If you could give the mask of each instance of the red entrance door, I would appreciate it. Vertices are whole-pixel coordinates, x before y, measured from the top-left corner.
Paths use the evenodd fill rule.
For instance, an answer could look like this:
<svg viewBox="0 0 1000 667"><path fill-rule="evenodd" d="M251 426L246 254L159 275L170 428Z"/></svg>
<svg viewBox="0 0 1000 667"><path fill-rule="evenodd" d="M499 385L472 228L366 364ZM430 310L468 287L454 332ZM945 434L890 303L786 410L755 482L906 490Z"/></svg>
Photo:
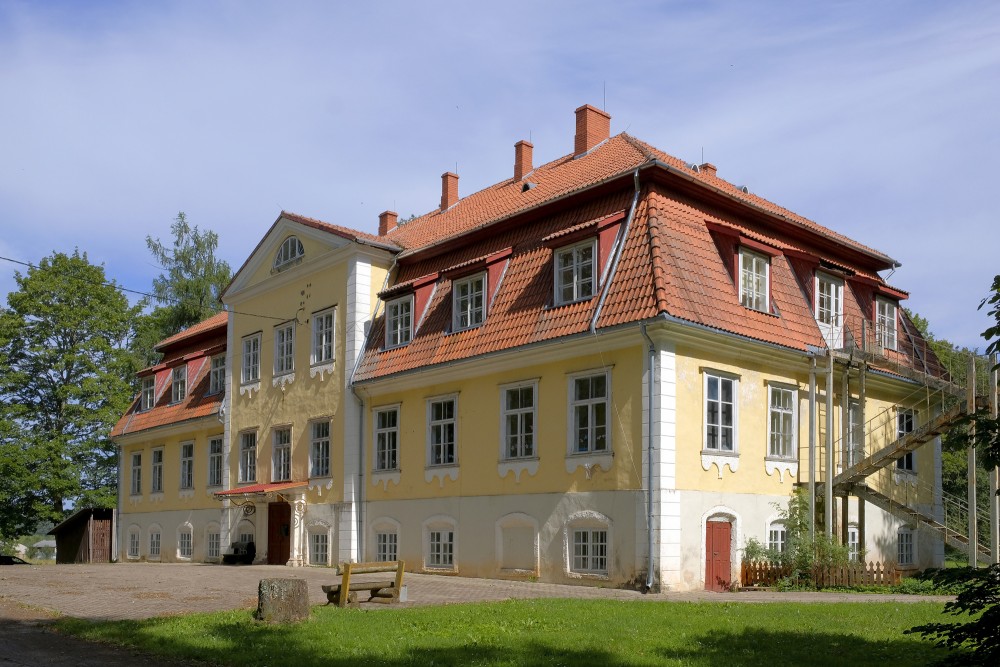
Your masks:
<svg viewBox="0 0 1000 667"><path fill-rule="evenodd" d="M724 521L708 521L706 525L706 564L705 589L711 591L727 591L731 584L731 523Z"/></svg>
<svg viewBox="0 0 1000 667"><path fill-rule="evenodd" d="M290 544L291 510L290 505L285 502L277 502L268 504L268 534L267 563L274 565L286 565L290 557Z"/></svg>

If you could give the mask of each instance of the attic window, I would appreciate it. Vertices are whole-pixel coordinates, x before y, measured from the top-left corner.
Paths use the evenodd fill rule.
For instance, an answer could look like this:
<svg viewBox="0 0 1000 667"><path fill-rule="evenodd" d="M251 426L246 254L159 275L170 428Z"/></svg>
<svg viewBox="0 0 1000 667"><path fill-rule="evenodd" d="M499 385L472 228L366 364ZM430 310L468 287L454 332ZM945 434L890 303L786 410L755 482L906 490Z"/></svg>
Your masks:
<svg viewBox="0 0 1000 667"><path fill-rule="evenodd" d="M273 268L274 271L280 271L285 269L294 264L299 262L304 254L304 250L301 242L294 236L288 236L282 243L275 257Z"/></svg>

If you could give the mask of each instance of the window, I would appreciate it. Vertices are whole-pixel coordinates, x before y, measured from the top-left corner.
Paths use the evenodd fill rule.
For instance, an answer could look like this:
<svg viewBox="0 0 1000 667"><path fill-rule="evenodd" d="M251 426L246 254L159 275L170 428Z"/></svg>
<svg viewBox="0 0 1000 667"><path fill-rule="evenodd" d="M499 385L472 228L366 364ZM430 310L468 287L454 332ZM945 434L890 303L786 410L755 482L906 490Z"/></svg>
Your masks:
<svg viewBox="0 0 1000 667"><path fill-rule="evenodd" d="M243 338L242 343L242 355L241 384L247 384L259 381L260 375L260 348L261 336L259 333Z"/></svg>
<svg viewBox="0 0 1000 667"><path fill-rule="evenodd" d="M289 322L278 326L274 331L274 375L279 375L294 372L294 343L295 331L294 322Z"/></svg>
<svg viewBox="0 0 1000 667"><path fill-rule="evenodd" d="M773 552L778 553L784 553L787 549L787 534L785 524L781 522L773 522L769 525L768 532L768 549Z"/></svg>
<svg viewBox="0 0 1000 667"><path fill-rule="evenodd" d="M208 476L208 486L221 486L223 482L223 438L219 437L209 439Z"/></svg>
<svg viewBox="0 0 1000 667"><path fill-rule="evenodd" d="M386 347L396 347L407 344L411 340L412 330L412 319L413 297L408 296L386 303Z"/></svg>
<svg viewBox="0 0 1000 667"><path fill-rule="evenodd" d="M796 409L796 392L791 389L770 384L769 389L769 455L773 457L788 458L793 458L796 453L795 423Z"/></svg>
<svg viewBox="0 0 1000 667"><path fill-rule="evenodd" d="M486 274L479 274L474 276L455 281L453 287L453 330L461 330L479 326L485 319L485 296Z"/></svg>
<svg viewBox="0 0 1000 667"><path fill-rule="evenodd" d="M897 305L893 302L882 298L876 297L876 336L878 346L885 349L895 350L897 346Z"/></svg>
<svg viewBox="0 0 1000 667"><path fill-rule="evenodd" d="M769 260L765 256L741 247L739 254L740 278L740 294L741 304L745 307L764 312L769 312Z"/></svg>
<svg viewBox="0 0 1000 667"><path fill-rule="evenodd" d="M843 330L843 281L818 272L816 278L816 293L815 316L821 332L828 346L832 348L842 348Z"/></svg>
<svg viewBox="0 0 1000 667"><path fill-rule="evenodd" d="M173 368L172 372L171 395L171 403L177 403L184 400L186 393L187 370L186 365Z"/></svg>
<svg viewBox="0 0 1000 667"><path fill-rule="evenodd" d="M428 401L428 465L447 465L455 463L456 455L455 447L456 435L456 401L454 398Z"/></svg>
<svg viewBox="0 0 1000 667"><path fill-rule="evenodd" d="M240 523L236 532L238 536L238 540L237 541L245 543L251 542L255 542L255 527L251 522L244 520L240 522Z"/></svg>
<svg viewBox="0 0 1000 667"><path fill-rule="evenodd" d="M178 558L189 559L193 556L193 534L190 524L185 524L179 529L178 536Z"/></svg>
<svg viewBox="0 0 1000 667"><path fill-rule="evenodd" d="M902 438L907 434L914 430L915 412L911 409L897 408L897 429L896 436L897 440ZM896 461L896 469L900 471L911 472L915 472L914 457L914 452L908 452Z"/></svg>
<svg viewBox="0 0 1000 667"><path fill-rule="evenodd" d="M433 529L429 533L429 549L427 566L431 568L451 568L454 564L454 530Z"/></svg>
<svg viewBox="0 0 1000 667"><path fill-rule="evenodd" d="M149 410L153 407L155 398L155 377L149 376L142 379L139 409L142 411Z"/></svg>
<svg viewBox="0 0 1000 667"><path fill-rule="evenodd" d="M138 528L134 528L129 531L128 551L127 554L130 559L138 559L140 555L140 534Z"/></svg>
<svg viewBox="0 0 1000 667"><path fill-rule="evenodd" d="M571 449L572 453L603 452L608 450L608 426L607 422L608 404L608 373L600 373L571 379L571 394L570 398L572 442Z"/></svg>
<svg viewBox="0 0 1000 667"><path fill-rule="evenodd" d="M848 559L852 562L857 562L861 559L859 536L859 530L857 526L853 525L848 527L848 536L847 540L848 554Z"/></svg>
<svg viewBox="0 0 1000 667"><path fill-rule="evenodd" d="M376 562L386 562L398 560L397 555L397 533L393 532L376 532Z"/></svg>
<svg viewBox="0 0 1000 667"><path fill-rule="evenodd" d="M592 297L596 292L595 279L595 268L596 242L591 240L578 244L557 250L555 254L555 298L556 304L563 304Z"/></svg>
<svg viewBox="0 0 1000 667"><path fill-rule="evenodd" d="M332 362L334 353L334 336L335 312L333 308L319 313L315 313L312 318L312 329L313 335L312 344L311 361L313 365Z"/></svg>
<svg viewBox="0 0 1000 667"><path fill-rule="evenodd" d="M911 566L915 564L915 548L913 531L909 528L904 527L899 530L898 535L898 551L897 555L898 565L903 566Z"/></svg>
<svg viewBox="0 0 1000 667"><path fill-rule="evenodd" d="M312 435L310 453L310 477L326 477L330 476L330 421L312 422L311 427Z"/></svg>
<svg viewBox="0 0 1000 667"><path fill-rule="evenodd" d="M736 452L735 421L735 401L737 381L735 379L706 373L705 380L706 411L705 416L705 449L728 452Z"/></svg>
<svg viewBox="0 0 1000 667"><path fill-rule="evenodd" d="M194 443L182 443L180 449L181 449L180 468L180 489L189 489L193 488Z"/></svg>
<svg viewBox="0 0 1000 667"><path fill-rule="evenodd" d="M131 456L131 480L130 491L131 495L139 495L142 493L141 474L141 453L133 453Z"/></svg>
<svg viewBox="0 0 1000 667"><path fill-rule="evenodd" d="M224 391L226 371L226 359L224 355L217 355L212 357L211 362L209 394L215 394Z"/></svg>
<svg viewBox="0 0 1000 667"><path fill-rule="evenodd" d="M329 562L329 537L327 533L311 533L309 536L309 563L312 565L327 565Z"/></svg>
<svg viewBox="0 0 1000 667"><path fill-rule="evenodd" d="M298 262L304 254L303 244L294 236L290 236L283 241L276 254L273 266L273 269L277 271L283 270Z"/></svg>
<svg viewBox="0 0 1000 667"><path fill-rule="evenodd" d="M206 556L208 558L219 558L221 553L221 544L220 533L215 531L211 531L207 533Z"/></svg>
<svg viewBox="0 0 1000 667"><path fill-rule="evenodd" d="M287 428L282 428L274 430L273 441L273 477L272 481L286 481L291 479L291 429Z"/></svg>
<svg viewBox="0 0 1000 667"><path fill-rule="evenodd" d="M502 453L505 458L521 458L534 457L536 453L534 440L535 426L535 384L507 388L503 390L503 404L502 408L504 448Z"/></svg>
<svg viewBox="0 0 1000 667"><path fill-rule="evenodd" d="M254 432L245 432L240 434L239 482L243 483L256 481L256 456L257 434Z"/></svg>
<svg viewBox="0 0 1000 667"><path fill-rule="evenodd" d="M845 451L845 468L850 467L860 462L864 457L864 450L863 427L861 420L861 406L859 400L849 400L848 411L848 421L847 444Z"/></svg>
<svg viewBox="0 0 1000 667"><path fill-rule="evenodd" d="M375 469L381 471L397 469L399 416L398 409L394 407L375 411Z"/></svg>
<svg viewBox="0 0 1000 667"><path fill-rule="evenodd" d="M149 536L149 557L152 559L159 559L161 554L161 532L157 529L151 529Z"/></svg>
<svg viewBox="0 0 1000 667"><path fill-rule="evenodd" d="M152 450L151 479L151 493L161 493L163 490L163 456L164 450L161 448Z"/></svg>
<svg viewBox="0 0 1000 667"><path fill-rule="evenodd" d="M587 529L573 529L573 553L571 570L578 573L607 574L608 570L607 562L608 546L607 531L603 529Z"/></svg>

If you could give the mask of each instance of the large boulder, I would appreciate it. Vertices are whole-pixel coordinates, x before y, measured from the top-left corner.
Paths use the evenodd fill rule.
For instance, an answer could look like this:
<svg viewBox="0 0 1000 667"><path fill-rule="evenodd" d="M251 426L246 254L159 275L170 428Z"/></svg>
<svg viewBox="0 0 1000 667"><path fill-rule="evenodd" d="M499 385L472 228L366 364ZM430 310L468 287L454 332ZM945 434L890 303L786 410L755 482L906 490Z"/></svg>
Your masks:
<svg viewBox="0 0 1000 667"><path fill-rule="evenodd" d="M301 579L289 579L263 579L259 581L258 596L258 606L255 616L257 620L270 623L281 623L296 622L307 619L310 614L309 600L306 581Z"/></svg>

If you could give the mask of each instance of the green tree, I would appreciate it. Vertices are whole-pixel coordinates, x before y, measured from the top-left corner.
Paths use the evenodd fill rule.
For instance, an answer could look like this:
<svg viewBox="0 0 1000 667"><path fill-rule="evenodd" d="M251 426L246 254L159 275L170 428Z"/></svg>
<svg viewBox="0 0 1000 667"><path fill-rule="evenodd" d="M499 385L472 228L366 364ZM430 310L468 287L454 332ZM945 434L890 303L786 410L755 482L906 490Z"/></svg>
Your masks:
<svg viewBox="0 0 1000 667"><path fill-rule="evenodd" d="M141 321L133 348L146 365L154 363L157 359L152 347L159 341L211 316L221 310L221 294L231 279L233 273L228 263L217 258L218 235L210 230L203 231L189 224L184 213L180 211L171 226L172 243L169 247L158 239L146 236L147 246L154 259L163 271L153 282L152 292L157 305Z"/></svg>
<svg viewBox="0 0 1000 667"><path fill-rule="evenodd" d="M112 283L107 282L103 268L92 264L76 250L71 256L57 252L26 272L14 274L18 289L7 296L7 307L0 312L0 534L9 535L31 532L42 520L60 521L68 501L78 505L113 506L116 498L116 454L108 436L110 429L132 400L130 380L136 370L133 356L126 351L138 312Z"/></svg>

